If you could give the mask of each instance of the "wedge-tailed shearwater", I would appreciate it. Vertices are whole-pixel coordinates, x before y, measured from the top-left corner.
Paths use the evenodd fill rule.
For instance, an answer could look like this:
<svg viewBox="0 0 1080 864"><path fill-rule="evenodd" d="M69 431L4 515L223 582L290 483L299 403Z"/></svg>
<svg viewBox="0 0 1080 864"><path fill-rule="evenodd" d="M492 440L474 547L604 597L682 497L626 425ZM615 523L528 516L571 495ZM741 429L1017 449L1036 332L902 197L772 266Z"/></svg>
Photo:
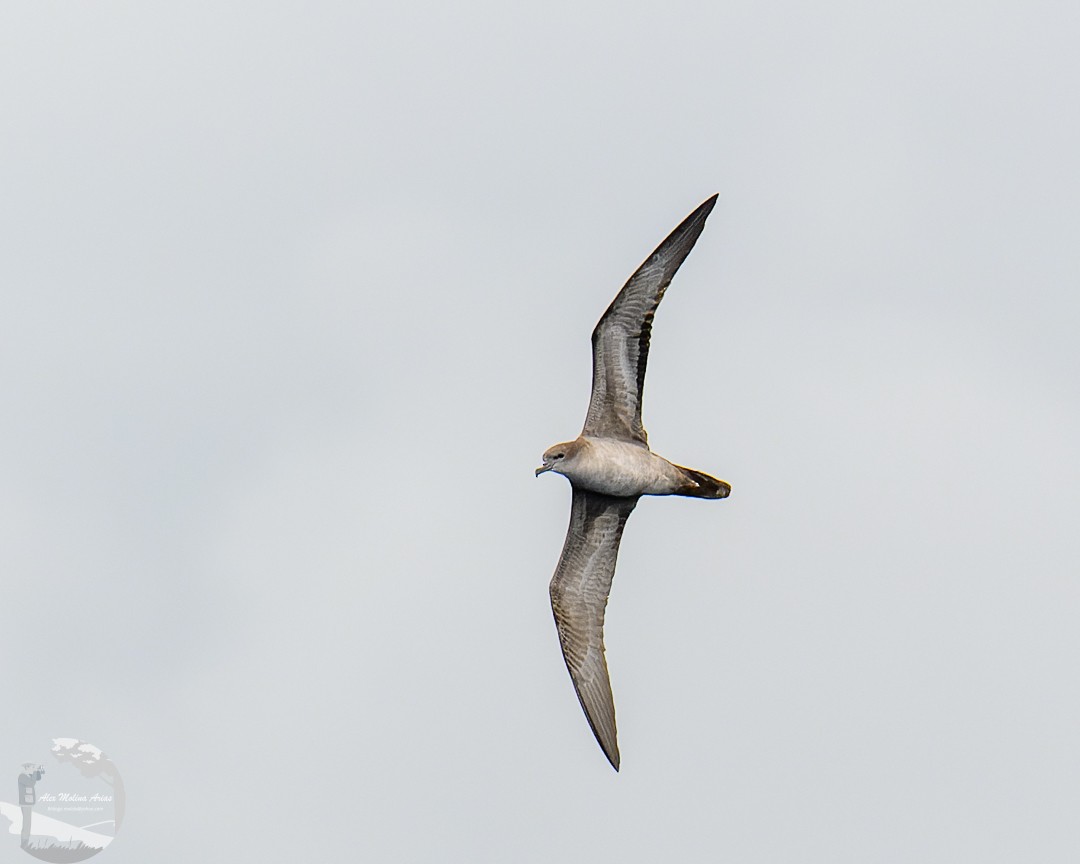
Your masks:
<svg viewBox="0 0 1080 864"><path fill-rule="evenodd" d="M578 439L548 448L535 475L550 471L565 475L572 485L572 506L567 536L549 591L563 655L580 702L597 741L617 772L620 764L613 701L603 643L604 616L625 522L642 495L674 495L718 499L729 496L731 485L706 474L676 465L651 452L641 418L641 401L654 314L672 278L696 242L717 199L716 194L703 203L671 233L628 280L593 330L593 384L585 425Z"/></svg>

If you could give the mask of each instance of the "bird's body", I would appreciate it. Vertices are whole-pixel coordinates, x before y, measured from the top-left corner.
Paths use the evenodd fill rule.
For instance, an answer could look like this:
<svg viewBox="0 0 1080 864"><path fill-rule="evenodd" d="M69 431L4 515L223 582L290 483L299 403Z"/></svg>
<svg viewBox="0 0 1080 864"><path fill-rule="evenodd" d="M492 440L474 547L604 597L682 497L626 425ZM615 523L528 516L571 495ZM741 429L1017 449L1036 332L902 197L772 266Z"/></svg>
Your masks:
<svg viewBox="0 0 1080 864"><path fill-rule="evenodd" d="M567 476L573 488L570 524L560 560L550 586L550 596L564 658L583 709L596 738L616 771L619 767L614 708L603 644L604 616L623 528L641 495L679 495L703 498L725 498L730 492L729 484L701 472L678 466L652 452L641 419L641 400L654 313L676 271L692 249L716 200L714 195L682 222L629 279L593 331L593 387L584 429L578 439L548 448L536 475L550 471Z"/></svg>
<svg viewBox="0 0 1080 864"><path fill-rule="evenodd" d="M550 469L567 477L575 488L615 497L639 497L643 495L687 495L693 497L724 497L716 495L695 494L694 490L703 488L691 475L697 474L672 463L640 444L607 437L580 436L576 441L554 446L558 451L572 454L572 458L564 457Z"/></svg>

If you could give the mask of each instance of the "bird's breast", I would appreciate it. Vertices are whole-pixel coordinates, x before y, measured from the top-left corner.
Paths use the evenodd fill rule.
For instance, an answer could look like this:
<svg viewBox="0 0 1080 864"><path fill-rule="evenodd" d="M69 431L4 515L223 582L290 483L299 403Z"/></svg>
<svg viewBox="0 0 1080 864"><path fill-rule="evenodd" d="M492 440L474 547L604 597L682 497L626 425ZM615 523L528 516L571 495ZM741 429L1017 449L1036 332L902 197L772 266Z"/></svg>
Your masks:
<svg viewBox="0 0 1080 864"><path fill-rule="evenodd" d="M674 478L671 464L642 446L619 440L587 437L583 439L587 446L575 459L573 465L567 467L566 475L576 486L603 494L620 497L629 497L647 494L669 494L673 487Z"/></svg>

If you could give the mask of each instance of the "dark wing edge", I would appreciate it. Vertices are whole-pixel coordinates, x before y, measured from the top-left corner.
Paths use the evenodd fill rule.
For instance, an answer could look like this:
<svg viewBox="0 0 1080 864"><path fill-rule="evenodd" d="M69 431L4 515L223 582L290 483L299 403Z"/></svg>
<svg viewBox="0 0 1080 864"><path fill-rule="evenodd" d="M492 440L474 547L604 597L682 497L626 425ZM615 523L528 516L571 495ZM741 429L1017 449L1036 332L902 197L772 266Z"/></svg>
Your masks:
<svg viewBox="0 0 1080 864"><path fill-rule="evenodd" d="M641 422L641 403L654 314L675 274L694 246L719 196L713 195L696 209L658 246L629 279L598 322L592 334L593 356L593 382L590 402L582 434L618 438L648 446L646 433Z"/></svg>
<svg viewBox="0 0 1080 864"><path fill-rule="evenodd" d="M637 503L638 498L617 498L574 488L569 528L559 562L549 588L552 607L564 659L580 703L596 739L612 766L618 771L620 762L617 740L614 704L606 661L603 634L604 617L622 534L627 519Z"/></svg>

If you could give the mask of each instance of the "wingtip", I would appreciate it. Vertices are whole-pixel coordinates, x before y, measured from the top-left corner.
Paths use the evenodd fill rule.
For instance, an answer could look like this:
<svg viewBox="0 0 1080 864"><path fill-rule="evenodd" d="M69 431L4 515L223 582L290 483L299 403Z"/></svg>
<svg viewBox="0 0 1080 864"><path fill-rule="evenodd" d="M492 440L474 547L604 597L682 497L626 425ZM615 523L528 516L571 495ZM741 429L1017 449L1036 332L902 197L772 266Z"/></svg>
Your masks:
<svg viewBox="0 0 1080 864"><path fill-rule="evenodd" d="M718 192L707 199L685 218L681 224L670 234L668 240L676 238L682 239L689 235L694 239L690 244L691 249L704 226L705 221L713 209L719 197Z"/></svg>
<svg viewBox="0 0 1080 864"><path fill-rule="evenodd" d="M601 742L601 747L602 751L612 767L617 772L619 772L621 760L617 745L613 751L609 751Z"/></svg>

